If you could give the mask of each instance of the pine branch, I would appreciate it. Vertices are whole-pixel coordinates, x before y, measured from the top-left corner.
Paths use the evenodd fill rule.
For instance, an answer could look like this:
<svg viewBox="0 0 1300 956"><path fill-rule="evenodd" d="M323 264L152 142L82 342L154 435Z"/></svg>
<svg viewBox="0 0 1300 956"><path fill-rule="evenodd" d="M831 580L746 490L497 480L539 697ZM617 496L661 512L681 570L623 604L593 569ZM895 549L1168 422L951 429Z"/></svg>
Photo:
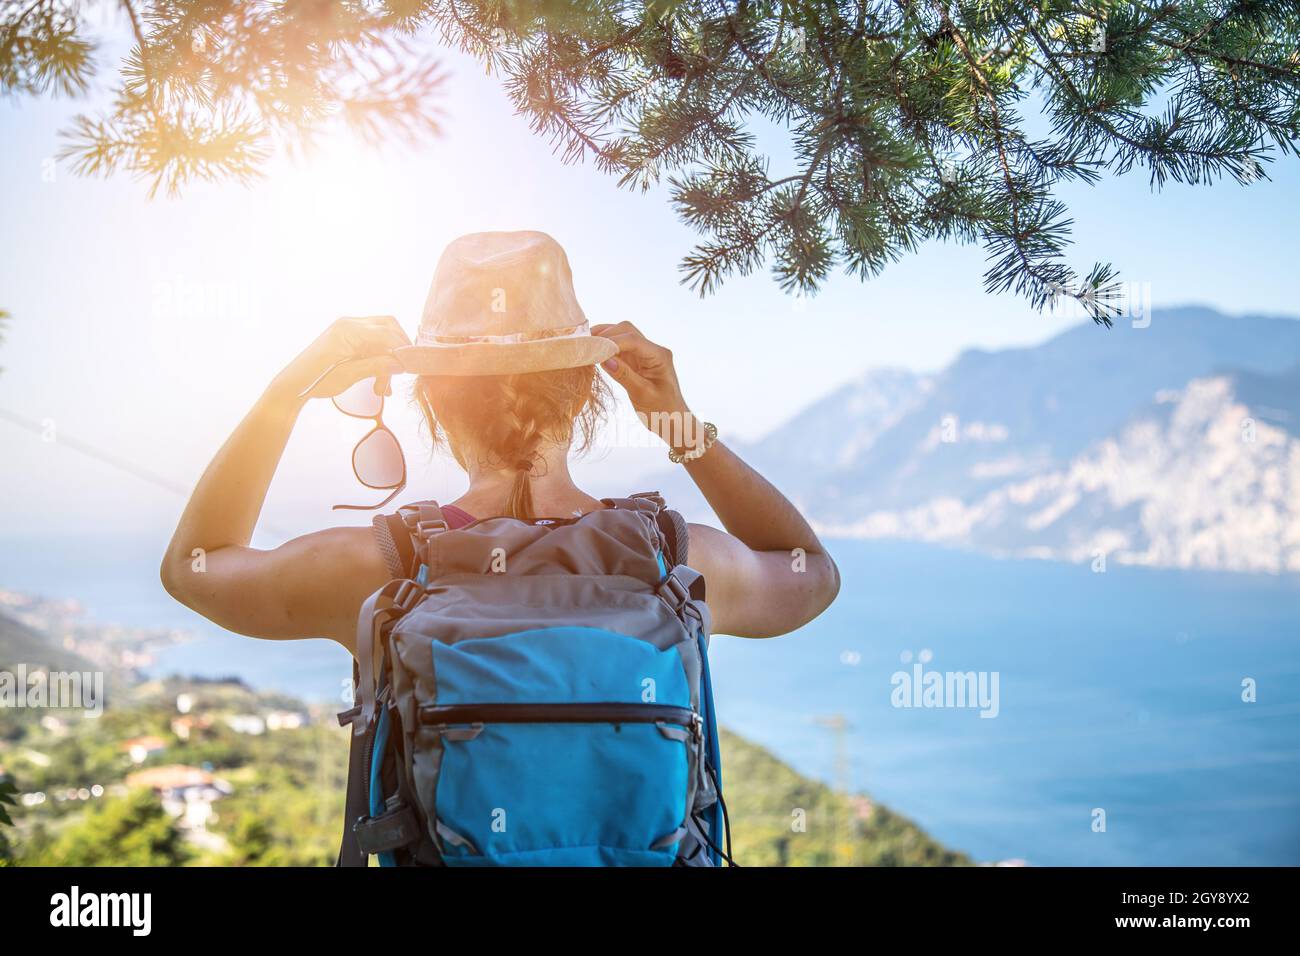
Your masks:
<svg viewBox="0 0 1300 956"><path fill-rule="evenodd" d="M666 178L675 211L700 237L681 263L682 281L707 296L729 277L767 266L781 288L811 295L836 267L865 280L932 240L982 244L988 256L985 288L1024 296L1041 309L1071 296L1103 325L1119 312L1114 269L1098 263L1082 277L1066 262L1073 222L1055 195L1059 184L1146 169L1153 183L1255 182L1278 157L1300 155L1300 5L1291 0L567 0L391 0L370 4L313 0L121 0L131 23L134 47L118 69L117 99L107 113L72 123L65 153L80 174L129 173L172 195L195 180L255 181L274 143L305 144L330 124L344 124L367 141L423 142L439 134L444 75L408 41L431 35L474 56L501 81L516 110L565 162L589 161L625 188L645 190ZM79 5L68 0L0 0L0 92L29 96L82 91L95 70ZM1040 101L1051 132L1031 140L1019 110ZM775 159L760 152L755 130L761 122L780 142Z"/></svg>

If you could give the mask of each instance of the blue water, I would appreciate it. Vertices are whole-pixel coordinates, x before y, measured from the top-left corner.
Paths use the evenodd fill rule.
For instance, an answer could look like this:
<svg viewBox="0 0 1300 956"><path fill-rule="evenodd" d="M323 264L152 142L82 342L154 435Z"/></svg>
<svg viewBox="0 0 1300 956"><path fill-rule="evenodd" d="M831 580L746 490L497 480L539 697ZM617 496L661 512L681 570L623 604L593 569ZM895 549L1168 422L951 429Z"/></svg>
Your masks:
<svg viewBox="0 0 1300 956"><path fill-rule="evenodd" d="M1121 865L1300 864L1300 578L1125 569L1112 563L1105 574L1054 563L1001 561L919 545L838 541L833 548L845 580L840 600L826 615L799 633L766 642L715 638L712 655L718 709L724 724L769 747L804 773L857 787L918 822L937 838L984 861L1021 858L1036 864ZM162 654L156 671L241 676L251 684L334 701L351 667L345 652L326 641L278 643L234 637L209 626L169 600L156 583L158 542L87 543L0 541L0 586L78 598L100 619L144 626L183 626L201 635ZM925 670L997 672L999 715L984 719L975 708L895 708L890 677L926 649L932 653ZM844 760L837 760L836 735L818 719L842 714ZM1256 682L1257 702L1241 701L1244 678ZM1096 810L1105 812L1105 832L1093 832Z"/></svg>
<svg viewBox="0 0 1300 956"><path fill-rule="evenodd" d="M75 539L0 538L0 587L54 598L72 597L86 608L88 617L100 622L144 628L174 628L192 632L193 639L164 649L151 671L156 676L176 674L212 677L238 676L255 688L278 690L312 701L339 702L352 673L350 654L330 640L268 641L236 635L217 627L173 600L162 588L157 569L167 541L91 536Z"/></svg>
<svg viewBox="0 0 1300 956"><path fill-rule="evenodd" d="M801 770L831 779L836 769L833 736L815 718L841 712L852 726L845 732L852 783L918 821L937 837L984 860L1024 858L1032 863L1093 865L1300 864L1300 579L1111 568L1102 575L1084 567L1038 562L1005 562L923 546L892 543L836 543L845 586L835 607L803 632L767 643L717 639L713 656L718 708L729 725L764 742ZM999 672L1000 713L983 720L974 709L896 709L889 677L902 668L902 653L932 651L928 669ZM1258 702L1242 702L1242 679L1255 679ZM1105 810L1105 832L1092 832L1094 809Z"/></svg>

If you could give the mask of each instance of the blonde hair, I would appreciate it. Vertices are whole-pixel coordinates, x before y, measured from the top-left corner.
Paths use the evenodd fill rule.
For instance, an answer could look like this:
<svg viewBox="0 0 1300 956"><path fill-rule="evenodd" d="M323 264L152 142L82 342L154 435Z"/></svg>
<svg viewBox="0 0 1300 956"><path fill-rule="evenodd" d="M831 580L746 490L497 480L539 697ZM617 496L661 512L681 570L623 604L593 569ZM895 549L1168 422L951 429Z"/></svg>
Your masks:
<svg viewBox="0 0 1300 956"><path fill-rule="evenodd" d="M414 397L428 427L434 447L448 447L460 465L468 470L467 454L477 455L479 464L496 469L514 469L516 474L505 509L509 516L528 519L535 517L530 482L540 457L538 446L545 441L571 445L576 434L580 437L575 449L581 451L591 446L597 427L611 400L608 387L593 365L574 368L495 376L419 376L414 387Z"/></svg>

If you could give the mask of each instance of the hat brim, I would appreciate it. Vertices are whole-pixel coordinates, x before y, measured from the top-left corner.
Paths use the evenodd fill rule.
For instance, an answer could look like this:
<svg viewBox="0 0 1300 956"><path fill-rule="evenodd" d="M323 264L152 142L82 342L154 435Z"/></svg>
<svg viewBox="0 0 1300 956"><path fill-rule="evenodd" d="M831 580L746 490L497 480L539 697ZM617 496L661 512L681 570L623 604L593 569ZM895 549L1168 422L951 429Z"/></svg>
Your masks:
<svg viewBox="0 0 1300 956"><path fill-rule="evenodd" d="M445 346L409 346L397 349L393 353L406 372L422 375L476 376L527 373L595 365L612 357L619 351L617 345L606 337L585 336L554 338L515 343L473 343Z"/></svg>

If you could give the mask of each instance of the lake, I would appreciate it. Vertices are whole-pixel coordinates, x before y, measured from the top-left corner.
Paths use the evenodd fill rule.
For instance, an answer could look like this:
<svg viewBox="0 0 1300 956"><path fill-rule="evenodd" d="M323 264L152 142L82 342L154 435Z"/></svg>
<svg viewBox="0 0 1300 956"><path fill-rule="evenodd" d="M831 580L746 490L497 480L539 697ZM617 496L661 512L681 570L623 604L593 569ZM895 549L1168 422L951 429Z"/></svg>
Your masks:
<svg viewBox="0 0 1300 956"><path fill-rule="evenodd" d="M1300 863L1300 578L1124 568L1113 563L1100 575L1086 566L999 560L915 543L833 541L845 586L829 613L796 634L763 642L717 637L711 653L718 710L723 723L769 748L804 773L860 790L913 819L943 842L987 861L1018 858L1040 865L1247 865ZM199 636L160 654L156 672L240 676L251 684L321 700L336 700L351 667L346 653L325 640L282 644L235 637L208 626L165 596L156 580L160 541L67 542L0 539L0 586L81 600L101 622L191 628Z"/></svg>

